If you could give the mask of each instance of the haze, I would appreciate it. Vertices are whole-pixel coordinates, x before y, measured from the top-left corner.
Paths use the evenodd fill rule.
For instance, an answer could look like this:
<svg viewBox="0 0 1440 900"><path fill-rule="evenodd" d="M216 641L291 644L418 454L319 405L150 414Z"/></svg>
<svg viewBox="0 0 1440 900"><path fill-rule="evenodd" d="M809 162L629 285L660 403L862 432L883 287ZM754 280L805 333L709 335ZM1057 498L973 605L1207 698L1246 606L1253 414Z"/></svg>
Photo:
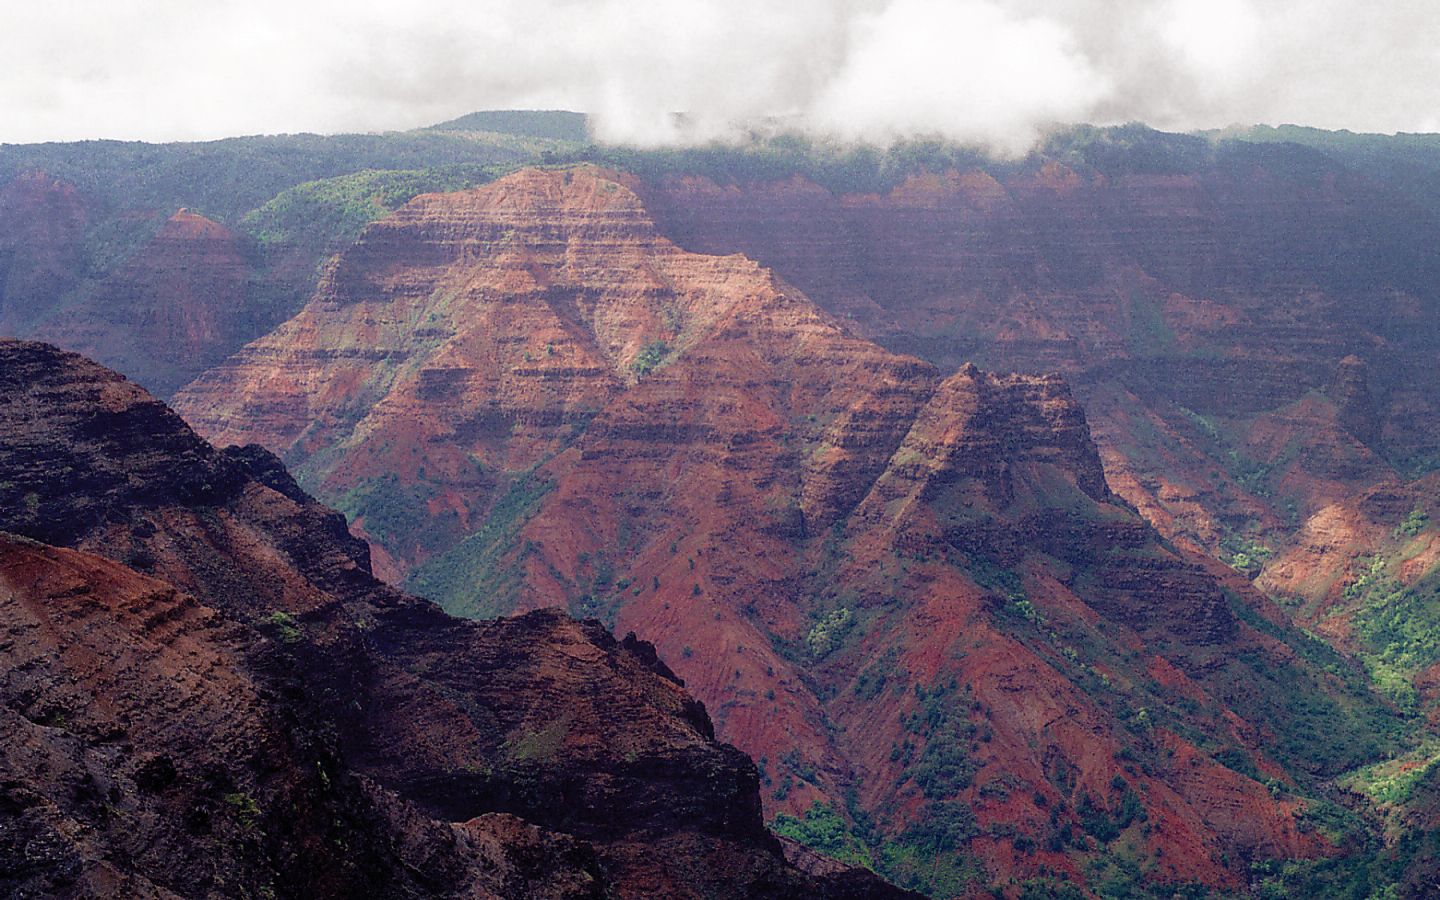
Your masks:
<svg viewBox="0 0 1440 900"><path fill-rule="evenodd" d="M794 0L778 5L766 0L524 0L380 2L376 0L106 0L52 0L1 13L0 142L93 139L190 140L252 133L369 131L413 128L482 108L567 108L590 112L601 140L650 145L723 139L747 123L775 119L822 134L885 141L898 136L936 134L1012 152L1023 150L1048 123L1141 121L1171 131L1263 122L1382 132L1440 130L1440 17L1428 0L1367 4L1330 0Z"/></svg>

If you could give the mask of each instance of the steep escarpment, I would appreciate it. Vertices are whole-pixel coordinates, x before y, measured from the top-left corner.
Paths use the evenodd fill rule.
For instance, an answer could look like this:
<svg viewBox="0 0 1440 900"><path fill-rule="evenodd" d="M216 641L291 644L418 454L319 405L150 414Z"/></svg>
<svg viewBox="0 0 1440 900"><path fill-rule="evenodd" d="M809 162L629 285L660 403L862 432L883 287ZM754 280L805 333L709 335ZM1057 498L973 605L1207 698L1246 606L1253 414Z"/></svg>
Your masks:
<svg viewBox="0 0 1440 900"><path fill-rule="evenodd" d="M853 872L811 877L789 867L761 822L756 769L742 754L713 740L709 718L646 644L552 610L492 623L463 622L371 578L365 545L349 537L342 519L304 495L272 456L256 447L216 451L143 391L95 364L45 345L0 341L0 481L0 618L5 628L0 784L8 822L0 841L4 885L15 892L63 896L123 893L192 896L215 891L300 896L900 896L872 878Z"/></svg>
<svg viewBox="0 0 1440 900"><path fill-rule="evenodd" d="M788 283L744 257L689 254L659 235L629 177L583 168L519 173L474 191L421 197L371 228L336 262L303 312L179 393L176 406L214 441L265 443L371 538L379 566L453 612L481 618L564 603L650 641L713 712L718 733L758 758L767 805L785 834L848 833L850 856L942 896L1009 878L1086 880L1113 867L1149 884L1243 885L1245 860L1325 855L1335 846L1310 826L1326 776L1380 754L1398 723L1361 685L1361 672L1295 632L1243 579L1167 543L1109 486L1081 409L1060 377L994 375L969 366L952 375L864 340Z"/></svg>

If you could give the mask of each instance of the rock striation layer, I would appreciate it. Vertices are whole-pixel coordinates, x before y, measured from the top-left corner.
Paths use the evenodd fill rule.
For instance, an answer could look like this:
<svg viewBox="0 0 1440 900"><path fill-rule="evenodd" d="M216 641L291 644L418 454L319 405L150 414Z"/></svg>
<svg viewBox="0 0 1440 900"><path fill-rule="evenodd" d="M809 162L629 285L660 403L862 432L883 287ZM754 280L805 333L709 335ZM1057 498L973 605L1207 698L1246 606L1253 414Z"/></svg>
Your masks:
<svg viewBox="0 0 1440 900"><path fill-rule="evenodd" d="M1395 470L1378 480L1361 472L1346 485L1353 499L1389 480L1432 468L1440 442L1435 377L1440 296L1434 288L1437 228L1422 198L1366 175L1312 149L1169 136L1130 126L1058 137L1024 164L914 173L883 191L825 189L800 177L722 183L694 174L651 177L641 191L664 234L698 253L746 253L882 344L949 367L970 360L999 369L1066 373L1086 407L1114 487L1169 538L1229 560L1244 541L1282 550L1334 499L1271 483L1267 464L1246 442L1246 431L1289 405L1333 386L1345 428ZM1324 564L1332 573L1348 561L1339 554Z"/></svg>

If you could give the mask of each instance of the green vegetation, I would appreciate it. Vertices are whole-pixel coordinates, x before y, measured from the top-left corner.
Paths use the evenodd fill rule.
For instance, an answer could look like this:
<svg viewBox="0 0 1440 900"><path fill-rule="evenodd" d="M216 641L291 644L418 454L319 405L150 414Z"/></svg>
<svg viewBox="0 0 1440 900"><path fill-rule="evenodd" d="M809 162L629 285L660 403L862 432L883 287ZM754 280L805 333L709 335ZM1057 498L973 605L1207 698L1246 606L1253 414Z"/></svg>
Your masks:
<svg viewBox="0 0 1440 900"><path fill-rule="evenodd" d="M1224 563L1252 580L1259 576L1265 564L1275 555L1271 548L1248 536L1233 532L1225 532L1220 544L1220 557Z"/></svg>
<svg viewBox="0 0 1440 900"><path fill-rule="evenodd" d="M973 811L965 803L957 801L933 801L926 804L918 820L901 834L900 842L922 854L931 855L952 854L963 848L968 841L979 832Z"/></svg>
<svg viewBox="0 0 1440 900"><path fill-rule="evenodd" d="M1162 356L1174 351L1176 340L1175 334L1164 318L1161 299L1149 296L1138 290L1132 290L1128 304L1128 329L1126 340L1129 351L1136 356Z"/></svg>
<svg viewBox="0 0 1440 900"><path fill-rule="evenodd" d="M1364 767L1342 777L1340 785L1362 794L1379 807L1403 808L1411 801L1418 786L1440 775L1440 742L1432 737L1411 753Z"/></svg>
<svg viewBox="0 0 1440 900"><path fill-rule="evenodd" d="M1112 812L1087 792L1082 793L1075 810L1083 830L1102 844L1109 843L1119 837L1123 831L1136 821L1145 821L1148 817L1144 811L1137 794L1127 785L1123 787L1117 806Z"/></svg>
<svg viewBox="0 0 1440 900"><path fill-rule="evenodd" d="M1357 562L1357 573L1344 590L1344 599L1356 605L1352 618L1352 630L1365 643L1361 656L1377 687L1405 708L1414 708L1417 698L1412 680L1416 674L1440 659L1440 573L1433 573L1408 588L1389 573L1389 564L1383 556L1375 555Z"/></svg>
<svg viewBox="0 0 1440 900"><path fill-rule="evenodd" d="M443 131L487 132L576 143L588 142L588 117L582 113L559 110L495 110L475 112L431 126L426 131Z"/></svg>
<svg viewBox="0 0 1440 900"><path fill-rule="evenodd" d="M609 552L594 554L582 553L577 560L581 565L575 574L577 597L570 605L571 612L578 617L599 619L608 628L614 629L619 609L623 604L625 590L632 582L627 578L616 579L614 563Z"/></svg>
<svg viewBox="0 0 1440 900"><path fill-rule="evenodd" d="M247 793L237 792L226 794L223 799L233 812L237 821L243 828L252 829L258 824L262 811L255 799Z"/></svg>
<svg viewBox="0 0 1440 900"><path fill-rule="evenodd" d="M419 194L460 190L485 183L511 170L512 166L466 164L410 170L364 170L331 178L306 182L288 188L244 216L239 225L265 248L275 245L294 245L310 248L318 253L333 251L355 239L367 224L395 210Z"/></svg>
<svg viewBox="0 0 1440 900"><path fill-rule="evenodd" d="M535 548L529 545L517 548L516 543L523 525L538 511L541 502L553 487L553 482L542 478L532 470L515 476L493 505L483 527L446 552L418 567L405 582L407 589L435 601L452 614L475 618L491 617L510 613L522 585L524 560Z"/></svg>
<svg viewBox="0 0 1440 900"><path fill-rule="evenodd" d="M770 822L770 827L775 833L790 838L827 856L848 864L874 868L874 861L868 847L854 836L845 820L831 807L815 801L800 819L781 813Z"/></svg>
<svg viewBox="0 0 1440 900"><path fill-rule="evenodd" d="M979 585L1003 598L1013 604L1028 600L1021 578L1016 572L1003 566L991 557L978 553L971 553L965 567L970 577Z"/></svg>
<svg viewBox="0 0 1440 900"><path fill-rule="evenodd" d="M916 683L913 690L918 704L903 720L906 731L924 740L924 747L916 761L905 768L900 784L912 780L928 800L945 800L971 785L978 766L970 756L969 749L979 731L963 713L970 705L968 689L960 693L954 680L947 684L935 685L928 689ZM902 746L900 756L910 759Z"/></svg>
<svg viewBox="0 0 1440 900"><path fill-rule="evenodd" d="M978 833L973 812L963 802L929 802L914 823L893 840L881 839L861 812L853 828L835 808L815 802L801 819L781 813L769 825L776 832L842 862L871 868L895 884L936 897L961 896L968 887L984 877L981 865L963 851L967 842Z"/></svg>
<svg viewBox="0 0 1440 900"><path fill-rule="evenodd" d="M1231 706L1247 720L1263 723L1276 737L1269 750L1296 775L1327 778L1392 755L1408 733L1406 718L1379 702L1365 673L1322 640L1294 629L1275 625L1230 592L1225 592L1232 614L1253 628L1288 645L1306 665L1278 665L1274 657L1249 650L1236 655L1237 666L1216 675L1216 683Z"/></svg>
<svg viewBox="0 0 1440 900"><path fill-rule="evenodd" d="M663 340L647 341L631 363L630 368L637 378L644 378L663 364L671 352L669 345Z"/></svg>
<svg viewBox="0 0 1440 900"><path fill-rule="evenodd" d="M972 169L990 162L981 150L934 139L904 140L883 148L864 144L842 143L791 133L756 137L748 143L714 143L702 146L656 150L615 147L591 147L572 158L595 161L649 177L677 174L701 175L721 184L744 184L788 179L798 175L837 193L882 193L894 188L908 176L924 172L940 173L953 169Z"/></svg>
<svg viewBox="0 0 1440 900"><path fill-rule="evenodd" d="M1440 797L1440 768L1434 757L1440 747L1432 739L1407 756L1358 771L1340 780L1342 786L1364 793L1388 818L1391 826L1384 840L1352 811L1332 804L1313 804L1303 813L1302 827L1316 830L1340 841L1346 852L1334 858L1257 863L1252 868L1252 882L1260 886L1256 896L1269 900L1292 897L1334 899L1430 896L1425 887L1434 883L1440 860L1440 830L1416 826L1433 820L1436 800Z"/></svg>
<svg viewBox="0 0 1440 900"><path fill-rule="evenodd" d="M964 895L968 887L984 878L983 866L963 851L968 841L978 833L973 813L966 804L956 801L928 803L917 820L895 840L881 842L877 853L880 873L897 885L936 897L952 897Z"/></svg>
<svg viewBox="0 0 1440 900"><path fill-rule="evenodd" d="M1112 177L1131 174L1173 175L1194 172L1212 163L1215 158L1215 150L1206 139L1189 135L1160 132L1139 123L1128 123L1120 126L1106 127L1079 125L1052 135L1039 149L1038 154L1078 168L1096 170Z"/></svg>
<svg viewBox="0 0 1440 900"><path fill-rule="evenodd" d="M1416 536L1428 526L1429 515L1420 507L1415 507L1397 527L1394 532L1394 536L1398 539Z"/></svg>
<svg viewBox="0 0 1440 900"><path fill-rule="evenodd" d="M892 647L876 660L860 672L854 683L853 691L861 700L872 700L883 692L893 679L897 690L904 686L895 678L897 674L896 669L900 654L898 649Z"/></svg>
<svg viewBox="0 0 1440 900"><path fill-rule="evenodd" d="M114 141L92 141L58 144L9 145L0 160L0 183L25 171L40 170L79 187L103 211L160 210L166 215L184 206L230 225L238 224L244 215L294 185L370 170L421 170L465 165L484 166L539 162L542 152L568 149L558 142L494 134L422 132L320 136L311 134L240 137L208 142L154 144Z"/></svg>
<svg viewBox="0 0 1440 900"><path fill-rule="evenodd" d="M303 639L303 632L294 617L285 611L275 611L261 620L262 624L276 629L278 636L283 643L290 644L296 643Z"/></svg>
<svg viewBox="0 0 1440 900"><path fill-rule="evenodd" d="M823 616L808 632L805 639L806 645L814 657L818 659L823 658L839 646L846 632L853 623L853 615L847 607L841 607Z"/></svg>
<svg viewBox="0 0 1440 900"><path fill-rule="evenodd" d="M1267 463L1249 457L1232 430L1222 427L1212 418L1181 407L1181 411L1210 445L1209 454L1223 465L1226 471L1241 489L1260 497L1270 497L1274 493L1271 485L1273 474L1292 462L1299 451L1294 441L1283 448L1275 458ZM1225 538L1248 542L1253 526L1248 525L1241 529L1245 534L1226 533ZM1236 547L1229 552L1236 552Z"/></svg>
<svg viewBox="0 0 1440 900"><path fill-rule="evenodd" d="M428 502L436 496L436 490L423 482L404 486L395 472L362 481L334 500L333 505L352 523L363 518L364 531L381 545L392 547L413 543L431 550L438 549L438 542L444 539L447 529L438 528L428 509Z"/></svg>

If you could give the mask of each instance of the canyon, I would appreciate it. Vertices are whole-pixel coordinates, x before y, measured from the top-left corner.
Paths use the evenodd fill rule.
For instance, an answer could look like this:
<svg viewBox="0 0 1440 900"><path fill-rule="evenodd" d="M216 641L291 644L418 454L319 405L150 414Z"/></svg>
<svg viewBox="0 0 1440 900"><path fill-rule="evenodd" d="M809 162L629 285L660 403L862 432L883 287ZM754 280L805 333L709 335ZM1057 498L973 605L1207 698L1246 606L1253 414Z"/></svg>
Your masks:
<svg viewBox="0 0 1440 900"><path fill-rule="evenodd" d="M1123 836L1125 859L1159 883L1241 884L1226 860L1324 855L1327 841L1303 826L1306 783L1361 762L1397 725L1356 681L1303 657L1308 640L1244 580L1168 543L1111 490L1079 406L1060 377L995 375L968 365L951 375L863 340L792 287L745 257L686 253L656 231L631 176L582 168L524 171L468 192L422 196L369 228L330 264L313 299L295 318L176 394L175 407L213 442L267 445L371 540L383 571L455 613L484 618L558 604L646 637L714 713L718 733L760 760L772 813L840 809L870 822L891 876L929 890L955 890L973 876L1084 879L1082 868ZM953 861L940 876L919 874L938 821ZM1324 751L1300 748L1325 733Z"/></svg>
<svg viewBox="0 0 1440 900"><path fill-rule="evenodd" d="M322 604L291 574L249 580L222 572L345 547L351 563L488 629L492 662L527 642L587 643L685 681L722 738L754 758L763 814L809 870L830 868L801 843L935 896L1027 891L1309 890L1349 877L1417 892L1434 866L1433 752L1440 646L1428 626L1440 604L1435 508L1440 346L1434 276L1440 227L1414 147L1402 167L1367 144L1311 135L1178 136L1127 127L1066 130L1018 162L922 146L843 158L791 145L670 152L491 142L483 152L598 160L574 166L343 177L185 210L153 204L118 215L72 167L74 183L31 169L0 188L0 321L6 331L55 341L141 379L223 452L293 503L303 487L348 519L326 518L324 550L304 528L239 541L251 556L174 560L236 525L173 515L155 532L31 533L41 523L104 519L110 512L54 510L5 529L103 557L246 617ZM583 827L507 806L505 813L592 844L592 878L664 878ZM50 557L24 566L90 571L103 561ZM118 489L83 477L74 466L76 498ZM155 588L106 569L126 598ZM509 823L484 839L492 849L518 837ZM764 845L755 807L744 840ZM124 238L97 256L97 234ZM639 635L615 650L607 631Z"/></svg>

